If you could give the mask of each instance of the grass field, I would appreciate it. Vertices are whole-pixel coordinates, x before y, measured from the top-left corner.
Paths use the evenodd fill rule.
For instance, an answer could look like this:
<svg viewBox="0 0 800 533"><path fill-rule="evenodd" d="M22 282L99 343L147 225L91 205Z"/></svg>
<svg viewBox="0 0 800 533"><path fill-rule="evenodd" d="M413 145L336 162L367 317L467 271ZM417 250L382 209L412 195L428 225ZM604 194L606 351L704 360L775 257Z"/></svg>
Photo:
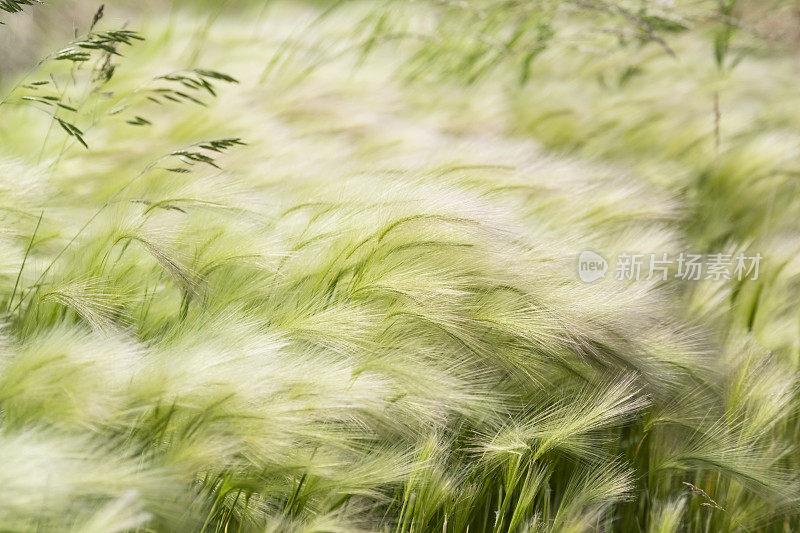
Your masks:
<svg viewBox="0 0 800 533"><path fill-rule="evenodd" d="M0 361L0 531L161 532L660 532L800 532L800 312L800 40L797 2L580 0L106 2L0 0ZM586 250L607 261L604 278L582 278ZM701 257L703 272L692 280L683 259ZM670 259L662 273L649 270L655 257Z"/></svg>

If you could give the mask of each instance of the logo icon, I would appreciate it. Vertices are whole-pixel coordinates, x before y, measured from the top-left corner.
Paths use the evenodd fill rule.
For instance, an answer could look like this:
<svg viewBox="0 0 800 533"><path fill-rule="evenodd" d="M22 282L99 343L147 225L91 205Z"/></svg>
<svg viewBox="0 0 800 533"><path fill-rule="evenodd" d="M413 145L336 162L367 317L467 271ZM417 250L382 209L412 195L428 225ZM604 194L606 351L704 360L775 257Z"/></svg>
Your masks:
<svg viewBox="0 0 800 533"><path fill-rule="evenodd" d="M593 282L604 277L608 269L608 263L603 257L592 251L586 250L581 252L578 258L578 275L581 281L588 283Z"/></svg>

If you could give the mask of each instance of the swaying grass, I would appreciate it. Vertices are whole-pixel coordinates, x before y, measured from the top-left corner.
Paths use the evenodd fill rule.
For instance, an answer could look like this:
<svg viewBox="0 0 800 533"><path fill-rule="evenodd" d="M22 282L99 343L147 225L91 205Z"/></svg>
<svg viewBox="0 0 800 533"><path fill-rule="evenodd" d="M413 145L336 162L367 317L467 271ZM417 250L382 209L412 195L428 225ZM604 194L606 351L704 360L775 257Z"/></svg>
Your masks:
<svg viewBox="0 0 800 533"><path fill-rule="evenodd" d="M781 78L791 73L790 59L775 51L731 60L739 45L734 5L699 2L639 9L637 2L501 2L274 3L198 14L189 7L154 13L121 30L104 19L116 6L101 8L80 35L4 90L0 106L0 454L0 529L11 531L272 531L276 532L785 531L800 529L798 378L800 331L796 306L798 291L795 102ZM578 281L574 260L586 248L614 257L619 252L760 251L766 258L759 281Z"/></svg>

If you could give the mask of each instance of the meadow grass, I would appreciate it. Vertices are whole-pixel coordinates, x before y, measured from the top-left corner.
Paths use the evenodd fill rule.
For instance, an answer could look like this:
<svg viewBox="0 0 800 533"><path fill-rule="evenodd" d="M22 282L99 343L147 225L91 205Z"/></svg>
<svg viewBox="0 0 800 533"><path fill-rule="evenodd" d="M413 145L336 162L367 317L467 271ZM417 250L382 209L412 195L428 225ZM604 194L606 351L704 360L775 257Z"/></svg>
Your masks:
<svg viewBox="0 0 800 533"><path fill-rule="evenodd" d="M796 68L785 52L745 48L760 42L734 25L734 5L700 2L651 6L598 0L589 2L270 3L204 11L176 4L170 12L148 11L133 27L110 27L107 5L69 41L0 92L0 311L0 530L17 531L503 532L508 531L790 531L798 528L798 292L796 167L798 108L788 80ZM687 283L677 279L582 283L576 275L575 258L584 249L616 253L757 250L766 257L760 280ZM15 2L7 11L65 8Z"/></svg>

